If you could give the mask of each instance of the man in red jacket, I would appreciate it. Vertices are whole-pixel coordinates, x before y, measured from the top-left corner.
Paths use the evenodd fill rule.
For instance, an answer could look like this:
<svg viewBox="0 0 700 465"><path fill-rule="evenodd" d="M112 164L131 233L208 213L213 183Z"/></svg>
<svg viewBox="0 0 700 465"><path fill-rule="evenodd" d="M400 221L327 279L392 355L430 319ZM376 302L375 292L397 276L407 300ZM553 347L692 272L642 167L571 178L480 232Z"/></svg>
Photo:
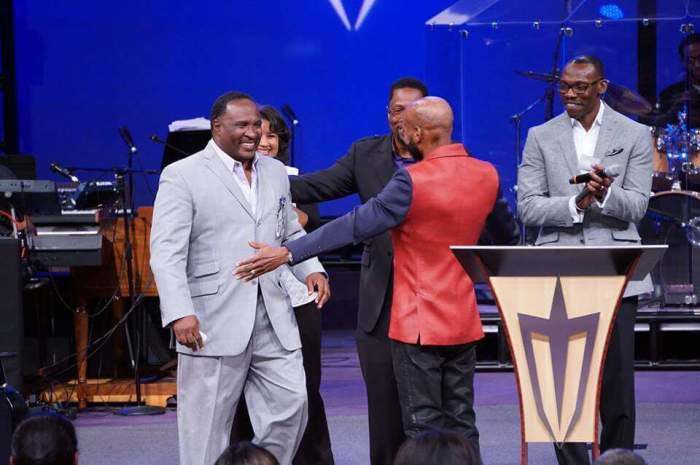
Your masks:
<svg viewBox="0 0 700 465"><path fill-rule="evenodd" d="M483 335L473 284L449 249L453 244L475 244L492 212L499 195L499 180L495 168L490 164L470 157L463 145L452 143L453 114L449 104L441 98L426 97L411 104L402 114L401 137L418 163L397 171L382 192L354 210L304 237L277 248L255 243L250 245L260 250L255 256L241 263L234 273L241 279L251 279L286 263L296 263L349 243L358 242L391 229L394 252L394 279L389 336L392 341L392 354L399 392L405 433L409 438L429 428L446 428L461 433L478 449L478 435L473 407L473 379L475 364L475 344ZM508 232L514 230L511 216L501 227ZM515 237L506 242L518 241Z"/></svg>

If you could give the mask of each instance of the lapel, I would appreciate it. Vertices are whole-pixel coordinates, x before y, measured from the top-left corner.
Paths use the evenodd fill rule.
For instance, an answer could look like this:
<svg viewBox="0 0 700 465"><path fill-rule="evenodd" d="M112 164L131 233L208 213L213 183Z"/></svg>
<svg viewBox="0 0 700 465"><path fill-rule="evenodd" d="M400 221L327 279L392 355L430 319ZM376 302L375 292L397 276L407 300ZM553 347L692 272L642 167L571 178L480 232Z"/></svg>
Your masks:
<svg viewBox="0 0 700 465"><path fill-rule="evenodd" d="M603 113L601 125L594 153L594 157L601 161L599 162L604 165L606 161L605 158L605 154L610 152L611 144L617 131L618 122L617 113L608 106L606 106Z"/></svg>
<svg viewBox="0 0 700 465"><path fill-rule="evenodd" d="M379 149L372 158L374 165L374 170L378 178L379 184L378 193L388 183L396 170L393 158L393 148L391 135L389 135Z"/></svg>
<svg viewBox="0 0 700 465"><path fill-rule="evenodd" d="M559 134L557 138L561 148L562 153L569 171L568 176L569 177L575 176L578 172L578 158L575 147L573 137L573 131L571 121L565 111L561 117L557 130Z"/></svg>
<svg viewBox="0 0 700 465"><path fill-rule="evenodd" d="M233 178L234 174L229 172L223 162L219 159L211 145L214 141L210 141L205 150L204 162L206 166L223 184L228 191L239 203L244 210L251 218L255 219L255 218L244 195ZM260 184L258 184L258 188L260 191Z"/></svg>
<svg viewBox="0 0 700 465"><path fill-rule="evenodd" d="M257 192L257 206L256 204L257 219L262 218L265 207L269 198L269 193L272 192L267 189L270 179L270 174L266 168L265 160L263 155L259 155L259 159L256 166Z"/></svg>

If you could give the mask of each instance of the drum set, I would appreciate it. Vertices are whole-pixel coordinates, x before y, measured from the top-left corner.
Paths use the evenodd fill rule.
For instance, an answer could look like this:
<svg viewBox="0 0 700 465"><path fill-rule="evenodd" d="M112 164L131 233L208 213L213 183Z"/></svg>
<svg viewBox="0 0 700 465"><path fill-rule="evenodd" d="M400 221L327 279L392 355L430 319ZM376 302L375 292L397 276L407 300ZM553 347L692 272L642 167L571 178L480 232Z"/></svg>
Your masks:
<svg viewBox="0 0 700 465"><path fill-rule="evenodd" d="M678 111L678 124L668 124L662 127L651 127L654 153L653 158L653 169L652 192L676 191L683 190L696 192L700 190L700 128L688 128L687 121L687 110Z"/></svg>
<svg viewBox="0 0 700 465"><path fill-rule="evenodd" d="M656 292L663 305L679 305L696 306L699 300L700 282L700 129L688 127L688 115L687 106L677 113L677 123L651 127L653 146L653 166L652 191L646 216L640 225L640 233L645 243L669 245L669 250L653 273Z"/></svg>

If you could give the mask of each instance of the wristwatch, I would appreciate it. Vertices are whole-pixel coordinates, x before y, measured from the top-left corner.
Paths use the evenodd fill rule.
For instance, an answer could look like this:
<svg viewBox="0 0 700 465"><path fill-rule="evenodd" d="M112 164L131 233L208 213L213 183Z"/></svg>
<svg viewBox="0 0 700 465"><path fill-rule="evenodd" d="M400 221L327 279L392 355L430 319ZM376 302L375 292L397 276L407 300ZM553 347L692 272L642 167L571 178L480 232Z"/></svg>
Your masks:
<svg viewBox="0 0 700 465"><path fill-rule="evenodd" d="M287 263L291 265L293 262L293 256L291 250L290 252L289 250L287 259L288 257Z"/></svg>

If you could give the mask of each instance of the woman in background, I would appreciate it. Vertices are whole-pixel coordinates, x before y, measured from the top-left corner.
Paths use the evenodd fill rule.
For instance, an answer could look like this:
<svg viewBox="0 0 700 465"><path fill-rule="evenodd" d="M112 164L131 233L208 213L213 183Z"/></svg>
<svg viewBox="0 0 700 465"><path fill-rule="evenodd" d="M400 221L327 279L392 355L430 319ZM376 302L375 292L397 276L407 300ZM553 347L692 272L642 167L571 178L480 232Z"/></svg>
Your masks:
<svg viewBox="0 0 700 465"><path fill-rule="evenodd" d="M331 449L329 433L323 400L320 394L321 372L321 314L315 303L316 293L309 295L306 285L295 278L288 267L283 267L280 277L280 284L284 287L292 302L299 327L308 398L308 423L298 450L293 460L293 465L333 465L334 461ZM265 106L260 109L262 120L262 135L258 148L258 153L275 158L285 164L289 165L289 148L291 140L291 133L284 120L277 110L269 106ZM242 397L234 419L231 438L232 443L252 439L253 434L244 397ZM308 233L320 226L320 218L317 205L297 205L295 209L299 217L300 223ZM288 166L288 173L297 174L298 170Z"/></svg>

